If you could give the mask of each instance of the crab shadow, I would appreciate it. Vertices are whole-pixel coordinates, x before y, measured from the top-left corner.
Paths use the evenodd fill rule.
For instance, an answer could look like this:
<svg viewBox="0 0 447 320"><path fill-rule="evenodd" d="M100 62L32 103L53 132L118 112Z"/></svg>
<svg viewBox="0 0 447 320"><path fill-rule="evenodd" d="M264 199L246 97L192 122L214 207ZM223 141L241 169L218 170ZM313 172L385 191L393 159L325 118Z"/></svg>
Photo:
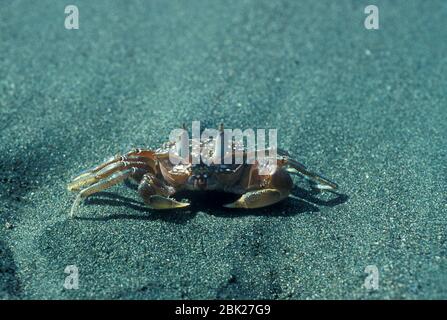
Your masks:
<svg viewBox="0 0 447 320"><path fill-rule="evenodd" d="M100 192L85 200L85 205L104 205L128 208L141 213L135 214L116 214L99 217L78 217L75 219L104 221L118 219L151 220L162 220L182 224L193 218L199 212L204 212L211 215L231 218L245 216L292 216L298 214L320 212L319 206L332 207L345 203L349 197L343 194L331 192L327 200L327 195L323 198L321 194L314 190L309 190L298 187L294 187L292 191L292 197L271 206L257 209L234 209L223 207L223 205L234 201L240 196L232 194L219 192L180 192L174 197L179 200L186 199L192 204L186 209L163 210L159 211L150 209L141 201L110 192ZM134 188L131 184L128 187Z"/></svg>

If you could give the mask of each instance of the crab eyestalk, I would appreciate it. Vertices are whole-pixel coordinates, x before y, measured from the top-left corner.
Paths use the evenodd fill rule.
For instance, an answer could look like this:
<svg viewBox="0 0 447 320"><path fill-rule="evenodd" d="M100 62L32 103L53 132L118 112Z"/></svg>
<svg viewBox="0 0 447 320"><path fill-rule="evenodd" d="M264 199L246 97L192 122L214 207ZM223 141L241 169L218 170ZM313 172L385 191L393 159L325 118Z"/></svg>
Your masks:
<svg viewBox="0 0 447 320"><path fill-rule="evenodd" d="M219 129L219 133L215 140L214 151L214 157L219 161L218 163L220 164L224 164L224 159L225 153L224 146L225 148L224 142L225 144L224 133L224 127L223 123L221 123L218 129Z"/></svg>

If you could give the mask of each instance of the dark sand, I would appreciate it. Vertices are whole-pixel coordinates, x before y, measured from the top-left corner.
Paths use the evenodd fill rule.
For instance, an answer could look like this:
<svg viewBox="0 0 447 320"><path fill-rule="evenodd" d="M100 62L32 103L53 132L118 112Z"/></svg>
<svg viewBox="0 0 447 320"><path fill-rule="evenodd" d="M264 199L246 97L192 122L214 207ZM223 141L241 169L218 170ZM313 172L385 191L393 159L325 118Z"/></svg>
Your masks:
<svg viewBox="0 0 447 320"><path fill-rule="evenodd" d="M368 31L363 27L364 9L368 2L357 1L141 1L74 1L80 9L80 31L64 30L64 1L7 1L0 4L0 298L34 298L203 299L230 298L305 299L447 298L446 131L447 115L447 6L445 1L375 1L380 7L380 31ZM270 208L248 211L222 210L217 197L200 200L188 211L156 212L144 208L134 189L121 185L90 199L80 208L78 220L66 219L74 196L66 190L66 184L73 175L113 154L135 147L156 147L166 140L171 129L196 119L205 126L214 127L222 121L230 128L277 128L279 146L298 155L299 160L338 183L346 197L312 196L299 178L294 193L305 200L290 199ZM369 291L363 287L366 265L376 265L380 274L379 290ZM80 273L79 290L63 289L66 265L77 265Z"/></svg>

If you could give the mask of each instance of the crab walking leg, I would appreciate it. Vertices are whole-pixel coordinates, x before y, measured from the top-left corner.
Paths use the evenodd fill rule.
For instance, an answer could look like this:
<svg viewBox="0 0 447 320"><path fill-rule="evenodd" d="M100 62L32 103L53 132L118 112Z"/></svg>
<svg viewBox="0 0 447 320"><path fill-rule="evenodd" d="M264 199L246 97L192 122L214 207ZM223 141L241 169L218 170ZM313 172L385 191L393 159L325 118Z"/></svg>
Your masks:
<svg viewBox="0 0 447 320"><path fill-rule="evenodd" d="M325 178L318 174L313 172L306 169L306 167L297 161L290 158L285 158L278 161L285 161L285 164L289 167L285 170L290 173L303 175L307 179L311 181L314 187L320 190L335 190L339 187L337 184Z"/></svg>
<svg viewBox="0 0 447 320"><path fill-rule="evenodd" d="M320 190L334 190L338 189L338 185L331 181L314 172L310 171L302 164L295 160L291 158L290 153L282 149L278 148L277 151L277 155L279 156L278 161L278 165L281 166L287 165L287 172L294 174L299 174L303 176L307 179L313 182L314 187Z"/></svg>
<svg viewBox="0 0 447 320"><path fill-rule="evenodd" d="M168 197L175 193L175 189L171 186L167 185L150 173L146 173L143 178L139 186L138 191L146 205L152 209L156 209L160 210L167 209L172 209L188 207L191 203L180 202Z"/></svg>
<svg viewBox="0 0 447 320"><path fill-rule="evenodd" d="M101 170L78 177L69 183L68 187L67 187L69 191L77 191L95 183L102 179L106 178L111 175L117 171L124 170L133 167L140 168L148 170L151 167L146 162L136 161L129 159L131 161L125 161L121 160L117 162L113 162L106 166L101 169Z"/></svg>
<svg viewBox="0 0 447 320"><path fill-rule="evenodd" d="M121 182L127 178L135 174L140 174L145 171L140 168L133 167L123 171L117 172L112 175L107 179L96 183L80 191L75 200L70 211L69 217L73 217L77 210L82 200L89 196L93 194L104 190L108 188Z"/></svg>
<svg viewBox="0 0 447 320"><path fill-rule="evenodd" d="M146 150L136 149L129 152L124 155L116 155L107 161L97 166L82 173L73 179L72 183L74 186L76 182L84 181L86 182L91 179L93 175L106 167L111 165L117 162L128 161L136 161L147 162L151 167L155 167L154 158L155 153L150 150Z"/></svg>

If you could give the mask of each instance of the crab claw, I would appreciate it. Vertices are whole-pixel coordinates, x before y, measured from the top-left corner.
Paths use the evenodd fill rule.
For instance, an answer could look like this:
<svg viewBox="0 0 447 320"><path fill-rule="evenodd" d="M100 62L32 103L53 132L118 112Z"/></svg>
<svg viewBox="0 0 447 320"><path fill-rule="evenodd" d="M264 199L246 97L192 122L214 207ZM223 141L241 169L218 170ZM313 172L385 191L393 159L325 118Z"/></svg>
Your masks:
<svg viewBox="0 0 447 320"><path fill-rule="evenodd" d="M182 208L190 206L190 203L184 202L180 202L173 199L164 197L159 195L152 195L145 201L148 206L153 209L173 209Z"/></svg>
<svg viewBox="0 0 447 320"><path fill-rule="evenodd" d="M280 201L289 195L282 194L280 190L276 189L261 189L263 190L252 191L247 193L243 195L237 200L235 202L224 205L224 207L231 208L247 208L245 209L258 208L268 206Z"/></svg>

